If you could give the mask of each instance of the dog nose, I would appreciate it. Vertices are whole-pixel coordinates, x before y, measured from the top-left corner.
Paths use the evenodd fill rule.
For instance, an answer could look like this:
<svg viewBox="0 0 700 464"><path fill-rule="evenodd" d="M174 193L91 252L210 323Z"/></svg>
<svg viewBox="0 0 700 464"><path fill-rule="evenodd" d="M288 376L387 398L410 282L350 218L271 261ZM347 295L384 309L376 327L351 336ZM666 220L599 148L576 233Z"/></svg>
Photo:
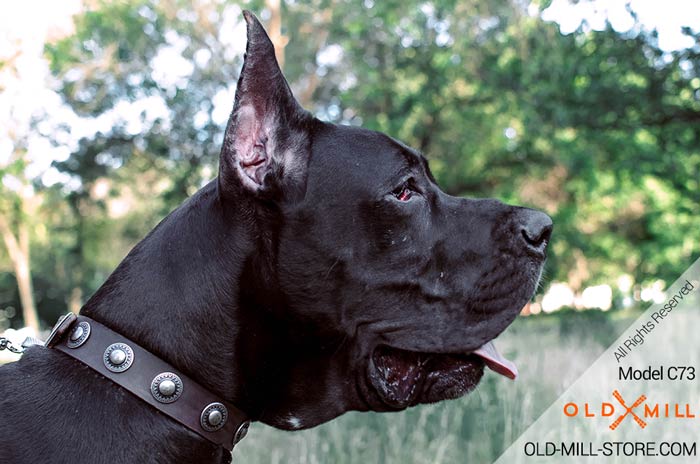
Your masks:
<svg viewBox="0 0 700 464"><path fill-rule="evenodd" d="M543 252L543 244L550 240L553 224L551 218L546 214L539 211L529 209L524 211L524 215L522 219L521 228L521 234L527 246L536 251Z"/></svg>

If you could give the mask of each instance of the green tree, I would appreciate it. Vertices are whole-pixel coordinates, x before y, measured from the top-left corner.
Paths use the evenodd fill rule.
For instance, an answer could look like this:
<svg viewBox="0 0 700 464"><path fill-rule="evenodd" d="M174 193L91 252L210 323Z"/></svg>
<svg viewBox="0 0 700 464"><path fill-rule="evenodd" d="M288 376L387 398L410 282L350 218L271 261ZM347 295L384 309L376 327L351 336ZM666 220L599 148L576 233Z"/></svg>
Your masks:
<svg viewBox="0 0 700 464"><path fill-rule="evenodd" d="M700 251L696 230L700 224L700 145L697 127L700 86L697 37L695 47L667 54L659 49L654 35L638 30L622 35L611 29L560 35L556 25L531 14L517 1L345 2L312 0L291 2L252 2L247 6L270 20L291 86L302 101L321 118L385 131L424 151L438 180L450 194L488 196L547 210L555 219L555 232L546 279L568 281L577 291L592 283L613 282L621 273L632 275L638 285L660 277L668 281L678 275ZM70 180L47 191L45 200L54 207L42 211L51 233L32 258L41 264L42 295L65 294L73 310L99 285L127 250L163 216L215 174L224 125L232 101L243 49L240 6L225 3L133 0L119 3L98 3L77 18L75 34L48 46L46 52L64 102L87 122L135 108L141 112L81 140L71 157L55 165ZM53 132L58 142L68 127Z"/></svg>
<svg viewBox="0 0 700 464"><path fill-rule="evenodd" d="M39 329L39 320L34 299L30 254L30 223L32 214L36 209L37 200L33 187L24 176L25 161L23 157L18 157L4 167L0 167L0 234L12 264L22 309L22 315L24 323L38 333ZM21 149L14 153L22 153Z"/></svg>

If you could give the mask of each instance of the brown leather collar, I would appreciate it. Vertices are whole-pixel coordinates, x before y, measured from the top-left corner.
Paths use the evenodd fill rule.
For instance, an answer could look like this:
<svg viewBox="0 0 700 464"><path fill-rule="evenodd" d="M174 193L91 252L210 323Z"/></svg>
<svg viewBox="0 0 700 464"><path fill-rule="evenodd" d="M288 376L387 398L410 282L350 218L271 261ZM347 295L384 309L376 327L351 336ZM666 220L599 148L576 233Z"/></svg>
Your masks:
<svg viewBox="0 0 700 464"><path fill-rule="evenodd" d="M87 317L70 313L59 319L44 345L62 352L78 360L181 424L210 441L230 451L246 434L250 423L245 414L234 406L206 389L167 363L122 335Z"/></svg>

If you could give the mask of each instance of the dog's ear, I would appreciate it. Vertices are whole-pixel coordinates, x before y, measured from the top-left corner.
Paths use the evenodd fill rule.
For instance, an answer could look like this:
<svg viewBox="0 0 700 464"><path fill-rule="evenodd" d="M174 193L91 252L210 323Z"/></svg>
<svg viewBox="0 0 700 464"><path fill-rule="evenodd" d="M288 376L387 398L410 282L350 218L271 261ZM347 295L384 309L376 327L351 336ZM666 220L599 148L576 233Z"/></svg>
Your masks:
<svg viewBox="0 0 700 464"><path fill-rule="evenodd" d="M243 67L239 78L233 111L227 125L220 160L219 183L224 192L239 192L241 187L253 193L275 191L298 191L305 182L309 144L308 129L312 116L297 103L275 57L274 46L257 18L249 11L243 12L247 25L247 44Z"/></svg>

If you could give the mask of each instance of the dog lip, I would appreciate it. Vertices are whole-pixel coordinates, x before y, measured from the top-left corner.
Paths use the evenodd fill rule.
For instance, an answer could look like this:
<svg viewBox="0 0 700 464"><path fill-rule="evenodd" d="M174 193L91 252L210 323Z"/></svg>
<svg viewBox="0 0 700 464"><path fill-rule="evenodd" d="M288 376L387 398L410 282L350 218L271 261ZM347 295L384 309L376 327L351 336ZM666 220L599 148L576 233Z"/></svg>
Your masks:
<svg viewBox="0 0 700 464"><path fill-rule="evenodd" d="M373 349L369 357L367 367L367 384L373 393L372 397L377 398L382 406L375 410L401 410L420 403L431 403L461 396L473 390L480 380L485 364L484 358L476 354L461 352L421 352L395 348L389 345L379 344Z"/></svg>
<svg viewBox="0 0 700 464"><path fill-rule="evenodd" d="M426 374L424 370L426 355L417 352L395 349L387 345L378 345L373 351L369 358L369 377L370 383L374 388L383 404L392 409L401 410L415 403L423 388Z"/></svg>

